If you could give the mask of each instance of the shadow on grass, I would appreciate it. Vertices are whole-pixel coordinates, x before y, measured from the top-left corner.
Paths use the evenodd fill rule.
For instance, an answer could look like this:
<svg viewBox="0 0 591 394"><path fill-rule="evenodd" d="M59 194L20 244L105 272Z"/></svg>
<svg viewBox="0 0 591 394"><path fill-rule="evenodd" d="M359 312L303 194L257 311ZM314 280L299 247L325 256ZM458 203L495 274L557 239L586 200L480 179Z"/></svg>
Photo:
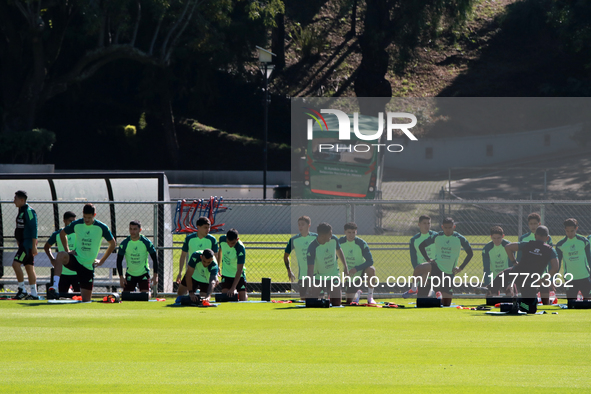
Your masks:
<svg viewBox="0 0 591 394"><path fill-rule="evenodd" d="M194 305L184 305L176 304L172 303L174 304L166 304L165 307L170 308L203 308L201 309L216 308L217 306L218 305L214 305L207 307L208 306Z"/></svg>

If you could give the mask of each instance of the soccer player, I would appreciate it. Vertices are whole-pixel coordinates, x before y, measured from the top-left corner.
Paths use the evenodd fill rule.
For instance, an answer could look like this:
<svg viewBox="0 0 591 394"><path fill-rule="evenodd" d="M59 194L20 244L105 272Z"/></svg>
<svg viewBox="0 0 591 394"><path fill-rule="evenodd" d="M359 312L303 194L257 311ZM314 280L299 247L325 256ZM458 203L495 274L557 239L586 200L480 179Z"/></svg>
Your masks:
<svg viewBox="0 0 591 394"><path fill-rule="evenodd" d="M548 228L544 226L538 226L535 232L535 240L526 242L510 243L504 247L513 266L501 272L493 281L489 286L490 290L494 293L499 291L503 286L506 290L504 291L509 294L513 286L522 296L521 303L521 307L529 313L535 313L537 310L537 299L536 294L538 293L540 286L548 288L552 285L548 280L541 279L547 267L550 266L549 274L551 278L558 272L559 265L556 252L553 247L547 244L549 236ZM514 258L514 253L521 250L522 260L517 262Z"/></svg>
<svg viewBox="0 0 591 394"><path fill-rule="evenodd" d="M18 290L15 299L21 299L38 300L36 280L36 275L34 267L34 256L38 254L37 247L37 217L36 213L27 203L27 193L22 190L15 191L14 204L18 209L18 213L16 218L15 237L18 247L18 249L12 264L18 283ZM30 294L26 291L24 284L24 276L21 265L24 265L28 278Z"/></svg>
<svg viewBox="0 0 591 394"><path fill-rule="evenodd" d="M541 225L541 216L537 213L532 213L528 215L528 226L531 232L524 234L519 238L519 242L527 242L535 239L535 232L537 227ZM549 297L550 299L549 291L550 293L550 288L541 288L540 295L543 305L550 305ZM522 256L521 251L518 250L516 260L520 262ZM551 246L553 246L552 238L549 236L547 243Z"/></svg>
<svg viewBox="0 0 591 394"><path fill-rule="evenodd" d="M292 251L295 251L299 271L298 274L298 289L302 300L306 298L306 290L302 285L302 277L306 275L307 271L307 257L306 257L309 245L316 239L317 234L313 232L310 232L311 220L308 216L300 216L297 221L298 225L299 234L291 237L286 246L284 256L284 263L287 269L288 277L291 282L295 282L295 276L292 271L290 265L290 255Z"/></svg>
<svg viewBox="0 0 591 394"><path fill-rule="evenodd" d="M148 259L148 255L152 258L153 266L152 285L157 287L158 279L158 272L159 266L156 251L152 242L141 234L141 224L139 220L132 220L129 225L129 230L130 236L121 242L118 253L117 260L117 269L120 281L120 285L124 291L134 292L137 286L141 292L148 292L150 287L150 271ZM125 277L122 273L122 261L125 256L127 268Z"/></svg>
<svg viewBox="0 0 591 394"><path fill-rule="evenodd" d="M368 278L376 277L376 271L373 265L373 258L369 247L365 241L357 236L357 232L358 226L352 222L344 224L344 229L345 235L339 239L339 244L345 259L351 279L351 286L346 289L346 301L349 305L353 301L358 304L360 289L353 284L353 277L364 277L368 287L368 291L367 300L368 304L376 304L373 297L374 289L371 285L372 281Z"/></svg>
<svg viewBox="0 0 591 394"><path fill-rule="evenodd" d="M456 226L453 219L449 217L444 219L441 226L443 231L423 241L419 246L419 250L426 262L417 266L414 272L414 276L421 276L423 285L419 288L417 296L423 298L429 295L429 288L426 282L428 276L434 277L435 276L439 277L441 281L441 285L433 288L434 292L441 291L443 300L442 303L445 307L451 305L453 292L450 286L445 285L453 283L454 276L463 270L473 257L473 252L469 243L465 237L454 231ZM435 258L431 259L428 255L426 249L429 245L434 245L435 249ZM467 255L460 267L457 266L461 250L463 248Z"/></svg>
<svg viewBox="0 0 591 394"><path fill-rule="evenodd" d="M308 246L307 259L307 263L308 267L307 272L307 277L326 280L328 286L313 286L307 290L307 298L318 299L322 288L329 293L330 302L334 306L340 306L342 294L340 286L332 289L330 287L331 278L339 277L339 270L337 257L342 261L345 276L349 275L348 266L340 246L338 238L332 234L332 228L330 224L323 222L317 226L318 237Z"/></svg>
<svg viewBox="0 0 591 394"><path fill-rule="evenodd" d="M527 242L535 239L535 232L537 228L541 225L541 216L535 212L528 215L528 226L530 230L529 232L524 234L519 238L519 242ZM516 261L520 261L522 254L520 250L517 254ZM551 246L553 246L552 238L549 235L547 243Z"/></svg>
<svg viewBox="0 0 591 394"><path fill-rule="evenodd" d="M83 219L79 219L74 221L60 232L60 238L65 252L59 252L56 259L54 285L48 291L48 299L58 297L55 291L59 286L61 272L62 266L76 272L80 283L82 300L86 302L90 301L92 296L94 273L95 268L104 264L107 259L114 250L116 246L116 242L109 228L103 223L95 219L96 215L96 211L93 204L87 203L83 209ZM67 235L76 233L76 251L71 254L67 242ZM100 259L97 259L100 248L101 242L103 238L109 243L109 247Z"/></svg>
<svg viewBox="0 0 591 394"><path fill-rule="evenodd" d="M71 286L74 292L80 292L80 284L76 272L62 266L61 278L59 281L59 285L58 289L59 293L67 293ZM50 248L57 243L58 252L65 251L59 235L64 228L61 228L52 234L44 246L44 249L52 265L55 266L55 258ZM67 226L76 219L76 214L70 211L64 212L63 219L64 227ZM70 251L74 251L76 246L76 234L72 233L67 236L68 247Z"/></svg>
<svg viewBox="0 0 591 394"><path fill-rule="evenodd" d="M493 280L499 273L512 266L507 254L505 248L510 242L504 239L504 230L499 226L493 226L491 229L491 242L485 245L482 251L483 269L485 281L484 286L488 285L491 281L491 276ZM486 295L488 296L499 295L497 294L491 294L490 292Z"/></svg>
<svg viewBox="0 0 591 394"><path fill-rule="evenodd" d="M431 230L431 218L426 215L421 215L419 218L419 230L421 231L410 239L409 247L411 262L413 270L419 265L419 257L421 262L424 262L423 257L419 250L419 246L424 240L437 234L436 231ZM416 283L413 283L410 289L401 296L405 299L417 294L417 288ZM430 245L426 250L429 257L431 259L435 258L434 245Z"/></svg>
<svg viewBox="0 0 591 394"><path fill-rule="evenodd" d="M576 219L571 218L564 221L566 237L557 243L556 248L559 264L559 269L564 258L564 278L572 287L566 287L566 294L568 299L577 299L577 295L580 290L585 300L590 299L591 285L590 271L591 257L591 247L588 239L576 233L578 229L578 223ZM572 275L572 278L566 276L569 274Z"/></svg>
<svg viewBox="0 0 591 394"><path fill-rule="evenodd" d="M225 236L220 236L219 243L219 253L221 262L222 276L222 293L232 297L238 291L239 301L245 301L248 299L246 285L245 271L244 267L245 263L245 248L238 236L238 231L233 228L227 232Z"/></svg>
<svg viewBox="0 0 591 394"><path fill-rule="evenodd" d="M211 223L207 217L199 217L196 224L198 232L187 235L182 246L182 250L179 262L179 271L176 282L179 284L183 275L183 269L187 260L195 251L200 250L210 249L217 253L218 251L218 246L216 238L209 234Z"/></svg>
<svg viewBox="0 0 591 394"><path fill-rule="evenodd" d="M194 252L188 262L187 271L180 284L177 295L182 296L188 292L192 301L197 303L197 298L194 291L199 290L199 294L202 299L209 300L214 288L217 284L217 276L220 269L214 259L214 252L210 249L204 249L206 250Z"/></svg>

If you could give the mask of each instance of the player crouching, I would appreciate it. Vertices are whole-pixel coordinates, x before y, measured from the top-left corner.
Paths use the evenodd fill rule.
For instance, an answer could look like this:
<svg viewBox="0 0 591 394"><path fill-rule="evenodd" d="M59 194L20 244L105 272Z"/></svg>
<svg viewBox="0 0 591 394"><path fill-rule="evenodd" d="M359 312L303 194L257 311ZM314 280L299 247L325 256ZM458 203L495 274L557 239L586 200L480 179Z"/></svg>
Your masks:
<svg viewBox="0 0 591 394"><path fill-rule="evenodd" d="M376 277L375 283L378 283L375 269L373 265L373 258L369 247L365 241L357 236L357 224L350 222L344 225L345 236L339 238L339 244L349 269L349 275L351 278L351 282L346 291L346 300L347 304L353 303L358 304L361 293L360 286L356 285L356 282L360 283L367 282L368 290L367 300L368 304L376 304L373 297L374 291L372 284L372 278ZM355 281L354 277L363 277L365 281Z"/></svg>
<svg viewBox="0 0 591 394"><path fill-rule="evenodd" d="M220 269L214 259L214 252L210 249L206 249L202 251L197 251L192 254L187 267L186 273L179 285L177 295L184 296L188 292L192 302L196 303L198 300L195 293L198 289L200 298L209 301L214 288L217 284L217 276Z"/></svg>

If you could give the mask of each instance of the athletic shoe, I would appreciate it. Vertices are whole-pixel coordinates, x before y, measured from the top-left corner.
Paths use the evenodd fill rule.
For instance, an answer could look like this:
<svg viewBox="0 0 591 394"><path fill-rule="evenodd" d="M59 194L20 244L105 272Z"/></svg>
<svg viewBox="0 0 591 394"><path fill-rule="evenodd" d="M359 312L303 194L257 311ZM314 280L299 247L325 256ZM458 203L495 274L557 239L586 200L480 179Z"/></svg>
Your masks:
<svg viewBox="0 0 591 394"><path fill-rule="evenodd" d="M26 300L39 300L39 297L38 296L28 295L23 299Z"/></svg>
<svg viewBox="0 0 591 394"><path fill-rule="evenodd" d="M50 287L47 291L47 298L48 300L53 299L59 299L59 295L55 289L54 287Z"/></svg>
<svg viewBox="0 0 591 394"><path fill-rule="evenodd" d="M377 304L375 300L372 298L368 298L367 303L370 304Z"/></svg>
<svg viewBox="0 0 591 394"><path fill-rule="evenodd" d="M360 300L362 293L361 289L360 291L359 289L356 293L354 298L353 301L354 302L358 304Z"/></svg>
<svg viewBox="0 0 591 394"><path fill-rule="evenodd" d="M418 291L419 290L415 290L409 289L409 290L402 294L402 296L404 299L409 298L413 296L417 295Z"/></svg>
<svg viewBox="0 0 591 394"><path fill-rule="evenodd" d="M17 293L13 299L20 300L25 299L28 295L28 293L23 291L23 289L19 287Z"/></svg>

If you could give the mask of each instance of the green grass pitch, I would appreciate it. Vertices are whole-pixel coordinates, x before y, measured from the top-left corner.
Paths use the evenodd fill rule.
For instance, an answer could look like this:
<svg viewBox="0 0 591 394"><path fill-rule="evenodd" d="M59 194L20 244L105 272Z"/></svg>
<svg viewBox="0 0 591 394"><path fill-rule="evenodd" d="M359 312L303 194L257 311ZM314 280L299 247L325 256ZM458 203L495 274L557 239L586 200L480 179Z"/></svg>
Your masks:
<svg viewBox="0 0 591 394"><path fill-rule="evenodd" d="M166 302L136 302L53 305L35 301L0 301L0 352L4 361L0 366L0 392L13 393L49 392L68 393L169 393L189 392L246 393L262 392L287 393L401 392L406 393L583 393L591 388L591 311L543 307L549 314L538 316L489 316L480 311L458 310L454 308L426 309L345 308L319 309L296 308L293 304L223 304L216 308L171 307L170 299ZM478 305L480 300L466 300L464 304ZM396 300L405 305L413 300Z"/></svg>

